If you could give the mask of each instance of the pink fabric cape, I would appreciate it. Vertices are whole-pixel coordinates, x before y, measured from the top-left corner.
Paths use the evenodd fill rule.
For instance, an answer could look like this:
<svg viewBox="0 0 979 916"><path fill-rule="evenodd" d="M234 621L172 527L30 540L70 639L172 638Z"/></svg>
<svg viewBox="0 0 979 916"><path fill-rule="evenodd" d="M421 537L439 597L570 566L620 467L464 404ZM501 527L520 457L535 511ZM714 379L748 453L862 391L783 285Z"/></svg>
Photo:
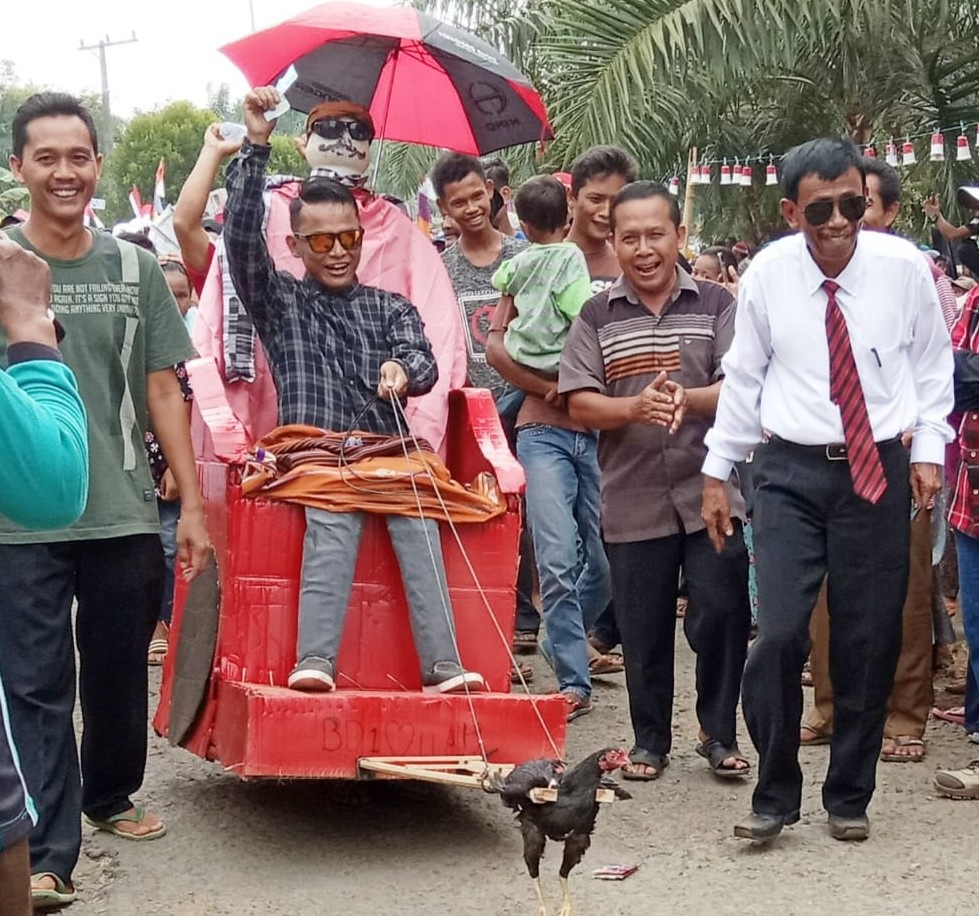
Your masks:
<svg viewBox="0 0 979 916"><path fill-rule="evenodd" d="M439 379L431 393L408 401L406 411L414 435L427 439L443 457L449 389L465 386L467 374L467 354L459 310L451 282L435 247L398 207L381 197L356 192L365 234L358 274L359 282L405 296L419 311L439 367ZM251 444L278 425L276 393L268 363L260 343L256 342L255 383L237 381L224 385L229 405L246 431ZM225 378L222 336L223 306L219 265L216 257L212 262L202 293L192 339L200 356L213 358ZM291 182L271 191L266 241L276 267L301 278L304 273L301 261L290 254L285 239L290 234L288 210L289 201L298 195L299 182Z"/></svg>

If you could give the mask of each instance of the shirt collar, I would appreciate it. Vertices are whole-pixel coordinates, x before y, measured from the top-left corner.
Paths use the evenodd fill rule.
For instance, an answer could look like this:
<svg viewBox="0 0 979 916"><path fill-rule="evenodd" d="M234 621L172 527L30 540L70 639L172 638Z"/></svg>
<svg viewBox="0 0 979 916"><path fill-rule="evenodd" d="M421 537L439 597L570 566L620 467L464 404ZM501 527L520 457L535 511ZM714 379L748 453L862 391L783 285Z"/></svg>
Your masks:
<svg viewBox="0 0 979 916"><path fill-rule="evenodd" d="M621 274L611 285L608 291L608 305L611 306L613 300L624 298L632 305L641 305L639 297L623 275ZM700 290L695 280L684 269L676 266L676 281L670 296L670 304L675 303L683 291L688 291L700 296Z"/></svg>
<svg viewBox="0 0 979 916"><path fill-rule="evenodd" d="M863 259L860 241L865 230L861 230L857 236L857 243L852 257L842 272L837 277L832 278L842 292L850 296L856 295L859 277L861 276ZM811 296L819 292L824 282L828 279L814 260L809 249L804 233L800 232L799 235L803 253L801 258L803 278L806 290Z"/></svg>
<svg viewBox="0 0 979 916"><path fill-rule="evenodd" d="M349 286L341 290L329 289L318 282L307 274L304 278L303 282L307 288L317 294L329 297L333 296L347 300L352 300L360 288L360 283L356 280Z"/></svg>

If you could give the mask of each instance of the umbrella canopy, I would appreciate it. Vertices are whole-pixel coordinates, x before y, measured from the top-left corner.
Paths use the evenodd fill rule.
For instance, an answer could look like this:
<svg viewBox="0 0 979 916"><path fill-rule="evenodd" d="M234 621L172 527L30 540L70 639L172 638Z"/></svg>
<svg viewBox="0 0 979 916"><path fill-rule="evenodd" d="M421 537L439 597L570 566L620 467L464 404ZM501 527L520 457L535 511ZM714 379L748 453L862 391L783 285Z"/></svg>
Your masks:
<svg viewBox="0 0 979 916"><path fill-rule="evenodd" d="M349 99L369 108L380 138L407 142L422 143L477 155L523 143L551 139L553 135L542 100L528 80L492 46L470 34L411 8L374 8L350 2L325 3L274 26L220 48L254 86L272 84L293 64L299 76L285 94L292 107L305 112L324 100Z"/></svg>

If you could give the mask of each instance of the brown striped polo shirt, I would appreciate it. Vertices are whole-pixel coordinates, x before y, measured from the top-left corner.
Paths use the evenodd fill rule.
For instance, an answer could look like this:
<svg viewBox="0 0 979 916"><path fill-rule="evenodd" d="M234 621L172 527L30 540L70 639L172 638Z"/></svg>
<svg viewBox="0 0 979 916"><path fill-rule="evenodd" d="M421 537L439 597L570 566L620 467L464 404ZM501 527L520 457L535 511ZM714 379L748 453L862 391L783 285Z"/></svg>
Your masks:
<svg viewBox="0 0 979 916"><path fill-rule="evenodd" d="M611 397L627 397L639 394L662 370L687 389L707 387L722 378L721 361L733 338L735 301L721 285L693 280L685 271L678 269L675 289L658 317L643 306L623 276L608 291L589 300L572 326L561 360L559 389L562 394L589 389ZM688 415L679 431L672 437L665 429L636 423L600 433L598 454L602 475L602 526L605 539L612 543L635 542L685 532L692 533L705 528L700 516L702 484L701 468L706 452L704 438L711 420ZM735 486L730 484L732 514L744 520L744 504Z"/></svg>

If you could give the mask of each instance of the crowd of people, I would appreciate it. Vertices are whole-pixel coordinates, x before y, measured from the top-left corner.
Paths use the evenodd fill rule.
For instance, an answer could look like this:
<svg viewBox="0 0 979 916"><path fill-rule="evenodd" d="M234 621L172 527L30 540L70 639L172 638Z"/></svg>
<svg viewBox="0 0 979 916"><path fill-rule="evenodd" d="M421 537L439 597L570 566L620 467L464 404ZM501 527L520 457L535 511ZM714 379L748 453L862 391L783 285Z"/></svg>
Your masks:
<svg viewBox="0 0 979 916"><path fill-rule="evenodd" d="M492 391L508 441L526 476L513 651L541 653L553 670L569 723L593 711L592 678L624 672L634 739L624 779L655 781L670 764L677 618L696 657L697 752L720 779L747 779L755 770L736 733L739 705L758 758L752 809L734 828L737 837L769 841L800 818L799 745L829 744L833 750L822 794L831 836L866 840L878 761L920 762L932 701L932 648L948 625L933 567L954 543L969 660L963 710L949 712L979 744L979 373L967 361L979 355L979 248L979 192L965 190L973 221L956 228L929 199L924 211L957 250L961 271L943 272L936 258L891 231L902 202L898 173L842 140L817 138L790 151L782 167L784 236L753 250L735 239L692 249L675 196L664 185L639 179L635 157L614 145L585 149L565 172L535 177L512 189L505 161L444 152L430 176L442 217L441 262L465 340L467 383ZM0 664L5 694L0 739L0 892L24 903L14 914L72 903L82 820L125 840L150 841L166 833L164 821L134 802L146 764L147 668L166 657L175 576L191 580L205 568L211 551L190 437L190 360L197 300L214 271L224 304L242 309L236 329L255 371L258 347L275 383L277 423L400 437L406 404L441 383L432 325L405 292L367 284L360 265L370 223L363 174L375 127L367 111L349 102L327 102L310 112L302 142L314 171L289 199L287 245L302 275L277 270L267 239L267 167L278 91L258 86L244 100L245 137L231 142L211 127L173 218L181 255L156 258L146 237L117 237L85 226L102 162L92 115L71 96L45 92L27 100L14 117L13 172L31 194L30 218L0 237L0 319L6 348L1 439L9 444L0 495ZM331 692L364 515L306 507L293 690ZM403 578L424 690L434 693L484 690L484 679L460 658L435 521L390 515L385 518ZM939 794L979 799L978 761L935 777ZM204 221L205 203L223 161L230 156L223 226ZM76 646L83 727L79 755L73 722ZM803 720L803 669L807 665L816 693L813 711ZM511 678L526 682L532 670L516 663Z"/></svg>

